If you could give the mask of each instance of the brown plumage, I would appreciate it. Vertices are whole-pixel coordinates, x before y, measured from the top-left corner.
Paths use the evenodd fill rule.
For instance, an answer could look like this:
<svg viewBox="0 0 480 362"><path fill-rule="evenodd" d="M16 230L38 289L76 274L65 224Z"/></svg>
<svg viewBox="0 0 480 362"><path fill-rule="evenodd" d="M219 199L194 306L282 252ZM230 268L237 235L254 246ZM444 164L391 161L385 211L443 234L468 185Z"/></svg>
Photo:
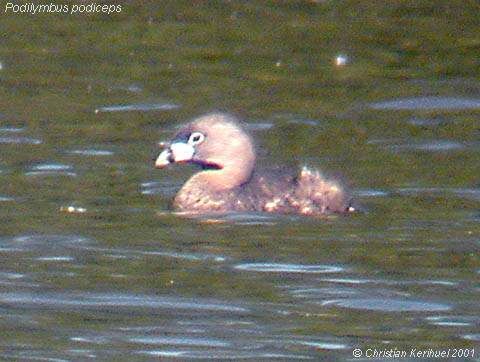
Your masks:
<svg viewBox="0 0 480 362"><path fill-rule="evenodd" d="M173 205L176 210L192 213L203 213L241 211L253 211L318 215L333 213L346 213L354 211L351 202L351 198L339 183L323 178L319 172L305 167L296 175L278 172L274 173L262 172L255 168L255 151L251 140L233 116L221 113L211 113L198 118L185 126L174 138L172 142L163 145L164 149L157 159L155 165L158 169L173 163L196 163L204 169L192 176L183 186L176 196Z"/></svg>

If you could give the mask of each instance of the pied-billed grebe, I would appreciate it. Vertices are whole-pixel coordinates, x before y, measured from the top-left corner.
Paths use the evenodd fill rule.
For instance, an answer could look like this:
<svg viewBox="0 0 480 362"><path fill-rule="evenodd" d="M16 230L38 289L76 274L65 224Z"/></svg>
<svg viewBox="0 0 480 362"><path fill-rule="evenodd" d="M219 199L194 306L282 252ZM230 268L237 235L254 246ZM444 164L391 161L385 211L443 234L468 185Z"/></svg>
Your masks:
<svg viewBox="0 0 480 362"><path fill-rule="evenodd" d="M178 132L171 142L162 145L164 149L155 162L156 168L162 168L172 163L193 163L201 166L203 170L192 176L184 185L174 199L174 208L180 211L195 213L203 213L241 211L254 211L319 215L331 213L346 213L354 211L350 196L337 182L324 179L318 171L312 171L305 167L296 175L262 172L255 169L255 151L251 140L233 116L222 113L212 113L200 117L188 124Z"/></svg>

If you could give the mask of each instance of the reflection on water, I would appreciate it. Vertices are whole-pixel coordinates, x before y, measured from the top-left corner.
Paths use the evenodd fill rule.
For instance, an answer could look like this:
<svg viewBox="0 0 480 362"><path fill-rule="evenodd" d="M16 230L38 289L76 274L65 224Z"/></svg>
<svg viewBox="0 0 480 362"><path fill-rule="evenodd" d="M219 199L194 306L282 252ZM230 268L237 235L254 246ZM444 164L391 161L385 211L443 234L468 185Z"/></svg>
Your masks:
<svg viewBox="0 0 480 362"><path fill-rule="evenodd" d="M418 97L416 98L399 99L388 101L372 103L370 106L374 109L383 110L432 110L436 109L443 110L459 110L480 109L480 99L470 99L450 97Z"/></svg>
<svg viewBox="0 0 480 362"><path fill-rule="evenodd" d="M29 171L25 172L26 176L69 176L74 177L78 175L73 171L73 166L69 165L50 163L45 164L41 164L35 165L29 168Z"/></svg>
<svg viewBox="0 0 480 362"><path fill-rule="evenodd" d="M157 111L161 110L164 111L169 110L173 110L179 108L179 106L175 104L165 103L147 103L143 104L136 104L124 105L106 106L95 109L95 113L104 112L116 112L137 111Z"/></svg>
<svg viewBox="0 0 480 362"><path fill-rule="evenodd" d="M85 149L81 150L73 150L68 152L71 154L85 156L110 156L114 155L114 152L108 150L90 149Z"/></svg>
<svg viewBox="0 0 480 362"><path fill-rule="evenodd" d="M377 144L384 145L396 151L415 151L417 150L429 152L445 152L458 151L463 149L467 147L477 148L478 150L479 144L477 143L471 143L469 144L446 140L433 140L402 144L399 140L372 140L368 142L371 144Z"/></svg>
<svg viewBox="0 0 480 362"><path fill-rule="evenodd" d="M166 298L149 296L131 295L133 296L126 295L82 294L76 293L65 295L61 295L57 294L53 295L45 294L38 295L17 293L4 293L0 295L0 299L4 304L25 305L35 306L39 308L63 308L68 309L74 307L87 308L107 308L115 307L136 308L134 307L156 309L205 310L235 313L247 312L247 309L230 305L214 304L208 301L203 302L197 299L189 301L178 298Z"/></svg>
<svg viewBox="0 0 480 362"><path fill-rule="evenodd" d="M0 196L0 202L4 202L15 201L15 199L11 197L5 196Z"/></svg>
<svg viewBox="0 0 480 362"><path fill-rule="evenodd" d="M43 143L40 139L28 137L16 136L0 136L0 144L28 144L37 145Z"/></svg>
<svg viewBox="0 0 480 362"><path fill-rule="evenodd" d="M2 127L0 127L0 133L19 133L24 131L25 129L24 127L6 126Z"/></svg>
<svg viewBox="0 0 480 362"><path fill-rule="evenodd" d="M66 361L101 360L350 360L353 348L434 348L477 347L480 341L479 272L480 201L479 166L480 84L478 80L478 10L467 3L422 4L306 1L294 2L226 2L192 7L188 2L170 2L168 6L146 1L143 5L129 4L119 18L92 16L90 28L81 17L1 17L6 36L2 38L0 93L0 345L2 359ZM252 213L186 217L170 209L171 199L196 169L186 166L159 171L152 168L158 141L196 114L217 109L242 114L258 148L259 164L293 166L309 164L346 182L362 209L358 214L320 218ZM357 18L366 11L373 16Z"/></svg>
<svg viewBox="0 0 480 362"><path fill-rule="evenodd" d="M424 302L401 300L396 300L380 299L369 298L365 299L337 300L327 301L321 304L327 306L332 305L347 308L388 312L430 312L449 311L450 307L446 305Z"/></svg>
<svg viewBox="0 0 480 362"><path fill-rule="evenodd" d="M64 171L73 169L72 165L56 164L51 163L53 164L41 164L31 167L32 170L37 171Z"/></svg>
<svg viewBox="0 0 480 362"><path fill-rule="evenodd" d="M338 266L318 265L303 265L289 264L267 263L249 263L245 264L240 264L235 266L234 268L239 270L250 271L264 272L279 273L336 273L344 270L343 268Z"/></svg>

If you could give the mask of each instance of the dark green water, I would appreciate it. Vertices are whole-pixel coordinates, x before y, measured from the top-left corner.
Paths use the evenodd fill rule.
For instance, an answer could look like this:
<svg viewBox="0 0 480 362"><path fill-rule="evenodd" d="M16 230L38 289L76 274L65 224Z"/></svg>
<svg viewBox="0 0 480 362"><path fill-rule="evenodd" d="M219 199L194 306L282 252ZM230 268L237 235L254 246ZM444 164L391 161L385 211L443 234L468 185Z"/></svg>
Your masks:
<svg viewBox="0 0 480 362"><path fill-rule="evenodd" d="M154 359L349 360L355 348L435 349L474 348L477 360L480 352L480 209L480 6L474 1L423 1L367 2L351 1L219 2L146 1L141 5L125 4L119 15L27 15L4 13L5 2L0 9L0 352L4 360L150 360ZM260 150L260 163L307 164L347 180L365 213L323 220L269 215L227 215L219 222L183 219L170 212L169 201L193 170L185 166L161 171L153 169L157 141L170 137L176 126L204 112L221 109L243 116ZM340 54L348 59L342 67L334 63Z"/></svg>

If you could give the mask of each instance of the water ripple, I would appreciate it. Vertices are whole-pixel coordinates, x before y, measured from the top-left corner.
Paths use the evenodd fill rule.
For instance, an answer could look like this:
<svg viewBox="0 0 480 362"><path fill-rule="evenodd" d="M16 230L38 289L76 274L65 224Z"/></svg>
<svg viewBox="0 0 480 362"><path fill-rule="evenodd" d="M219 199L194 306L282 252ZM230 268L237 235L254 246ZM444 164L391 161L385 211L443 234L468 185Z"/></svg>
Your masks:
<svg viewBox="0 0 480 362"><path fill-rule="evenodd" d="M480 99L475 99L452 97L444 97L428 96L426 97L417 97L396 99L389 101L376 102L369 104L371 108L379 110L431 110L435 109L438 110L465 110L480 109Z"/></svg>
<svg viewBox="0 0 480 362"><path fill-rule="evenodd" d="M39 257L34 260L40 261L49 262L69 262L74 260L74 258L69 256L51 256L47 257Z"/></svg>
<svg viewBox="0 0 480 362"><path fill-rule="evenodd" d="M42 143L42 140L35 138L28 137L14 136L3 136L5 137L0 137L0 144L26 144L37 145Z"/></svg>
<svg viewBox="0 0 480 362"><path fill-rule="evenodd" d="M345 270L343 267L332 265L307 265L297 264L275 263L246 263L244 264L239 264L234 266L234 269L245 271L263 272L270 273L293 273L312 274L335 273L343 272Z"/></svg>
<svg viewBox="0 0 480 362"><path fill-rule="evenodd" d="M350 348L351 347L346 344L336 343L331 342L327 342L307 341L299 341L298 344L304 345L309 347L313 347L317 349L330 350L342 350Z"/></svg>
<svg viewBox="0 0 480 362"><path fill-rule="evenodd" d="M480 342L480 333L478 334L468 334L463 336L464 339L472 341Z"/></svg>
<svg viewBox="0 0 480 362"><path fill-rule="evenodd" d="M116 105L110 106L106 106L95 109L95 113L106 112L117 112L138 111L160 111L158 110L165 111L172 110L180 108L180 106L176 104L170 103L140 103L138 104Z"/></svg>
<svg viewBox="0 0 480 362"><path fill-rule="evenodd" d="M108 150L94 149L81 149L77 150L74 150L68 151L69 154L85 156L109 156L114 155L114 152Z"/></svg>
<svg viewBox="0 0 480 362"><path fill-rule="evenodd" d="M25 129L24 127L6 126L2 127L0 127L0 132L5 133L20 133L24 131Z"/></svg>
<svg viewBox="0 0 480 362"><path fill-rule="evenodd" d="M66 309L77 308L84 308L96 310L99 308L105 308L113 311L111 307L120 308L138 308L161 309L184 310L237 313L245 313L249 312L248 308L220 303L208 300L203 300L199 298L191 299L168 297L143 295L113 294L73 293L40 294L28 293L0 293L0 302L18 307L18 305L42 308L62 308ZM119 309L117 313L123 313Z"/></svg>
<svg viewBox="0 0 480 362"><path fill-rule="evenodd" d="M475 200L480 200L480 188L459 188L437 187L407 187L405 188L400 188L396 189L398 193L407 195L424 194L435 194L450 193L460 197Z"/></svg>
<svg viewBox="0 0 480 362"><path fill-rule="evenodd" d="M387 299L366 298L362 299L354 299L334 300L330 300L322 302L321 305L326 306L335 306L350 309L367 310L383 312L422 312L445 311L452 310L449 305L425 302L393 299Z"/></svg>
<svg viewBox="0 0 480 362"><path fill-rule="evenodd" d="M390 194L388 192L380 190L368 189L364 189L366 190L355 190L353 194L359 197L382 197L387 196Z"/></svg>
<svg viewBox="0 0 480 362"><path fill-rule="evenodd" d="M474 147L478 144L474 143L463 143L451 140L428 140L412 142L406 142L405 144L403 140L393 139L373 139L366 142L369 144L377 144L382 145L391 149L398 152L401 151L415 151L436 152L440 152L457 151L462 150L468 147Z"/></svg>
<svg viewBox="0 0 480 362"><path fill-rule="evenodd" d="M425 318L430 324L439 326L452 327L465 327L472 326L480 321L480 318L476 316L433 316Z"/></svg>
<svg viewBox="0 0 480 362"><path fill-rule="evenodd" d="M244 126L249 130L254 131L261 131L270 129L274 127L274 125L273 123L261 122L259 123L249 123Z"/></svg>
<svg viewBox="0 0 480 362"><path fill-rule="evenodd" d="M143 351L137 351L138 354L146 355L156 357L180 357L192 359L206 359L229 360L251 359L255 360L270 359L279 360L277 359L298 360L313 359L313 357L301 355L279 353L263 352L260 351L256 352L232 351L227 350L223 351L196 351L174 350L145 350Z"/></svg>
<svg viewBox="0 0 480 362"><path fill-rule="evenodd" d="M29 170L24 174L27 176L48 176L52 175L65 176L70 176L74 177L78 175L73 171L73 166L64 164L54 163L47 163L43 164L38 164L30 167Z"/></svg>
<svg viewBox="0 0 480 362"><path fill-rule="evenodd" d="M156 194L167 196L171 196L175 195L179 188L179 186L171 183L172 182L163 182L163 183L155 181L149 181L141 183L141 193L144 195L158 195Z"/></svg>
<svg viewBox="0 0 480 362"><path fill-rule="evenodd" d="M72 235L38 234L34 234L30 235L24 235L18 236L11 238L0 238L0 245L4 245L13 246L21 248L30 249L33 247L39 247L44 248L47 246L75 246L87 244L91 242L89 239L79 236Z"/></svg>
<svg viewBox="0 0 480 362"><path fill-rule="evenodd" d="M144 344L165 345L189 346L204 347L228 347L232 344L227 342L210 338L192 337L178 336L180 337L170 337L153 336L149 337L136 337L128 339L131 342Z"/></svg>
<svg viewBox="0 0 480 362"><path fill-rule="evenodd" d="M192 261L208 261L223 262L227 260L228 258L224 256L220 255L200 253L191 253L171 251L161 250L149 250L117 249L100 248L98 247L86 246L81 249L92 251L101 252L110 257L117 258L126 258L134 256L142 255L149 256L157 256L164 257L187 260Z"/></svg>

